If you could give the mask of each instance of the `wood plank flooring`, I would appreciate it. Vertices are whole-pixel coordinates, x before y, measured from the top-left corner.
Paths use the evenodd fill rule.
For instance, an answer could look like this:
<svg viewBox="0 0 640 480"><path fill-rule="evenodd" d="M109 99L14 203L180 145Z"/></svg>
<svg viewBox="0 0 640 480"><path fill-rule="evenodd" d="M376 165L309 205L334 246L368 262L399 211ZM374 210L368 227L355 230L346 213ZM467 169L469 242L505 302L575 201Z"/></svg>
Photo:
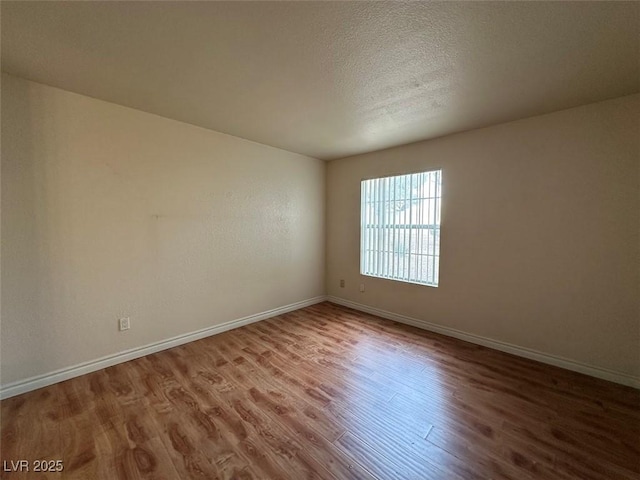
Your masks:
<svg viewBox="0 0 640 480"><path fill-rule="evenodd" d="M1 459L6 462L28 460L31 472L0 472L2 479L284 479L392 479L631 480L640 478L640 395L639 391L398 324L326 302L2 401L1 406ZM60 473L33 473L34 460L63 460L65 469Z"/></svg>

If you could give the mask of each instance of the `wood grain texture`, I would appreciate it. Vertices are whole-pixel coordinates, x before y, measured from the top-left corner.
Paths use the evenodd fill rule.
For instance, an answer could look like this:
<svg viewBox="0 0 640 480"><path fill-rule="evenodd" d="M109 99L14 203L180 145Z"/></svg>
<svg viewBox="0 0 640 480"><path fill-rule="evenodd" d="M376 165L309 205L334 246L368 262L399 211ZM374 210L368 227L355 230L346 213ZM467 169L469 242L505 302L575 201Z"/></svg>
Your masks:
<svg viewBox="0 0 640 480"><path fill-rule="evenodd" d="M639 391L406 326L326 302L1 401L1 458L5 461L48 459L64 461L62 473L0 472L2 479L192 479L441 479L497 479L600 480L640 478L640 395Z"/></svg>

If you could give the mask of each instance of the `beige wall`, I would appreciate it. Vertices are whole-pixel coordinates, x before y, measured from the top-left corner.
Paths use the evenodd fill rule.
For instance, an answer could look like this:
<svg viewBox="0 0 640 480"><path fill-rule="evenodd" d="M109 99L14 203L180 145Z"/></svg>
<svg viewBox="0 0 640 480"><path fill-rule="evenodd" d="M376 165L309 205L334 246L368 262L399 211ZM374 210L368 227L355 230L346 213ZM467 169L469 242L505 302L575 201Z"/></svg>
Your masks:
<svg viewBox="0 0 640 480"><path fill-rule="evenodd" d="M3 385L16 381L324 294L324 162L9 76L2 77L2 292L1 363ZM132 328L126 333L117 332L117 317L131 316Z"/></svg>
<svg viewBox="0 0 640 480"><path fill-rule="evenodd" d="M640 378L640 94L433 140L329 162L327 177L327 290L329 295L522 347ZM440 287L433 288L359 276L359 195L360 179L425 170L443 168L443 195ZM346 288L339 288L339 279L346 279ZM359 283L365 283L366 292L358 292Z"/></svg>
<svg viewBox="0 0 640 480"><path fill-rule="evenodd" d="M3 385L324 294L324 231L326 213L326 291L333 296L636 377L640 376L640 94L384 151L329 162L325 204L325 164L317 160L4 75L2 79L2 243L1 369ZM443 168L444 190L440 287L436 289L359 276L359 179L433 168ZM130 315L133 329L124 333L117 332L116 319Z"/></svg>

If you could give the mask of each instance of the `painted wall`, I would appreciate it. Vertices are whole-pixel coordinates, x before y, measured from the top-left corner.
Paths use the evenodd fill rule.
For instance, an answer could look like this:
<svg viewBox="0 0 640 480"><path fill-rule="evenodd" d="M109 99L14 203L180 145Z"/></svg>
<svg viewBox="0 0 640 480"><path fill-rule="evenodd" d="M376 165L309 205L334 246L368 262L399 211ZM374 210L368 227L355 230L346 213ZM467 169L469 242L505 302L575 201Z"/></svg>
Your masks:
<svg viewBox="0 0 640 480"><path fill-rule="evenodd" d="M2 75L2 297L1 350L2 384L13 382L324 294L324 226L325 164L321 161L9 76ZM116 329L119 316L131 316L132 330L121 333Z"/></svg>
<svg viewBox="0 0 640 480"><path fill-rule="evenodd" d="M332 296L492 339L635 377L640 379L640 94L432 140L329 162L327 177L327 292ZM433 288L361 276L359 272L359 196L361 179L426 170L443 168L443 194L440 287ZM346 279L346 288L339 288L339 279ZM360 283L365 283L365 293L357 291Z"/></svg>

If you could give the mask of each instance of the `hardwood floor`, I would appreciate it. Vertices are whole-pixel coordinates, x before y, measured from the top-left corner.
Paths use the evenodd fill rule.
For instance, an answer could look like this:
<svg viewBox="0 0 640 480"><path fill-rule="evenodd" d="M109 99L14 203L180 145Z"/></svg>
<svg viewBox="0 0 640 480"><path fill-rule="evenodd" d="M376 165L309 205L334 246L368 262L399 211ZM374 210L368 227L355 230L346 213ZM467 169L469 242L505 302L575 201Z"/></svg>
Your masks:
<svg viewBox="0 0 640 480"><path fill-rule="evenodd" d="M1 408L3 471L17 460L28 460L31 472L1 472L2 478L137 479L397 479L550 479L612 480L640 478L640 391L631 389L399 324L331 304L323 303L2 401ZM63 460L65 469L60 473L34 473L34 460Z"/></svg>

